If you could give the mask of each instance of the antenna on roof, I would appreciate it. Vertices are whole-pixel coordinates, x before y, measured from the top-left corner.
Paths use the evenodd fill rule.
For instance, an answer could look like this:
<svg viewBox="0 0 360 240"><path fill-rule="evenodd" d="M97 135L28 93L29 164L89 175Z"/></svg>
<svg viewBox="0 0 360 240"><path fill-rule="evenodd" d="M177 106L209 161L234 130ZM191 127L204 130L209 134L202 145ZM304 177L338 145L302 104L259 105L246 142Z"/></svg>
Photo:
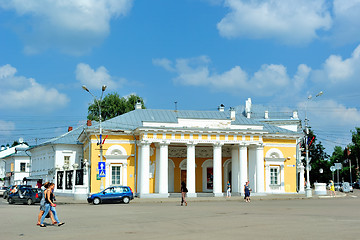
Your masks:
<svg viewBox="0 0 360 240"><path fill-rule="evenodd" d="M175 112L177 112L177 101L174 102L175 106Z"/></svg>

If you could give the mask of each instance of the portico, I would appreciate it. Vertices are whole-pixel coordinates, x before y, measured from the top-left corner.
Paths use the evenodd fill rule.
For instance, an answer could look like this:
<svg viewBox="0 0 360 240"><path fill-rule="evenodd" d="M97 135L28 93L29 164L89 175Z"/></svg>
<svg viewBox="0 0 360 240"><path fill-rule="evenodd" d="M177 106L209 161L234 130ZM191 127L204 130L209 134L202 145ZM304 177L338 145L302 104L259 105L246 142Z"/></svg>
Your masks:
<svg viewBox="0 0 360 240"><path fill-rule="evenodd" d="M175 134L144 132L143 140L138 143L139 160L139 168L138 173L142 174L138 179L139 183L138 188L138 193L140 197L168 197L170 192L179 192L179 188L181 181L185 181L188 189L188 197L196 197L198 192L211 192L215 196L223 196L223 192L226 191L226 182L229 181L232 186L232 190L233 194L243 194L245 181L250 180L250 185L254 193L264 193L264 153L260 135L255 137L223 135L219 134L212 136L210 132L209 135L203 133L200 138L195 133L189 134L189 139L185 139L187 132L180 134L180 138L175 138ZM155 192L150 196L149 187L150 180L149 173L149 167L151 164L150 153L152 147L155 152L155 167L156 169L154 178L155 182ZM170 138L164 139L167 135ZM172 135L175 139L171 139Z"/></svg>

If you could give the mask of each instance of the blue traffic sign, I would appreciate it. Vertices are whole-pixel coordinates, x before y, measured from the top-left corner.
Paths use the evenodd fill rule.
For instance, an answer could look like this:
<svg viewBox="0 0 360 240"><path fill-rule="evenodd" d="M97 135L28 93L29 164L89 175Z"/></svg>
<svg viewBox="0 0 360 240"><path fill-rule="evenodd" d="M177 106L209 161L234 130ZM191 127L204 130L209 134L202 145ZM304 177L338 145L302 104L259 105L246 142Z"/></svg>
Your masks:
<svg viewBox="0 0 360 240"><path fill-rule="evenodd" d="M100 171L101 170L105 170L105 162L99 162L98 165L98 170Z"/></svg>
<svg viewBox="0 0 360 240"><path fill-rule="evenodd" d="M102 177L106 177L106 171L104 170L99 170L99 175L97 176Z"/></svg>
<svg viewBox="0 0 360 240"><path fill-rule="evenodd" d="M98 177L106 177L106 173L105 166L106 168L105 162L99 162L98 165L98 170L99 172Z"/></svg>

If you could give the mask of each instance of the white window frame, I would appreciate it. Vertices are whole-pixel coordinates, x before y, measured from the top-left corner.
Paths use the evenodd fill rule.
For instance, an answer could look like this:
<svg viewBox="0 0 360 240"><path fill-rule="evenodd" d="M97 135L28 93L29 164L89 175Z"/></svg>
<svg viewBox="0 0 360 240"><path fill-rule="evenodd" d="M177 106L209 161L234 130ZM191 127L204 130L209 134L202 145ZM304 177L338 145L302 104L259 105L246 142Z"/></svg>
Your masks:
<svg viewBox="0 0 360 240"><path fill-rule="evenodd" d="M281 177L280 172L280 166L270 166L269 172L270 174L270 186L279 186L281 182L280 175ZM277 180L277 183L273 183L273 176L274 178L272 171L273 169L276 170L277 176L276 175Z"/></svg>
<svg viewBox="0 0 360 240"><path fill-rule="evenodd" d="M117 165L111 165L110 168L111 173L110 176L110 182L111 184L109 185L114 186L118 186L122 185L122 173L123 175L122 170L122 165L121 165L115 164ZM114 183L113 180L113 169L114 167L118 167L119 169L119 183Z"/></svg>

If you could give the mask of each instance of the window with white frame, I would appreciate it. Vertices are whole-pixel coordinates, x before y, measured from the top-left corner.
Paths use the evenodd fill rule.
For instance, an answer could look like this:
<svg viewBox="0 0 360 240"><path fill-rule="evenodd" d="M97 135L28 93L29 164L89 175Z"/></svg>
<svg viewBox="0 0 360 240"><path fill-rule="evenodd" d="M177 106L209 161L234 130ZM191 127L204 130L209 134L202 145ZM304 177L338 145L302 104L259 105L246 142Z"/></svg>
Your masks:
<svg viewBox="0 0 360 240"><path fill-rule="evenodd" d="M64 156L64 165L70 165L70 156Z"/></svg>
<svg viewBox="0 0 360 240"><path fill-rule="evenodd" d="M273 185L278 185L280 184L279 177L280 168L277 166L273 166L275 167L270 167L270 184Z"/></svg>
<svg viewBox="0 0 360 240"><path fill-rule="evenodd" d="M26 170L26 163L20 163L20 172L25 172Z"/></svg>
<svg viewBox="0 0 360 240"><path fill-rule="evenodd" d="M112 175L110 176L112 176L111 183L113 185L120 185L121 183L121 166L112 166L112 173L111 171Z"/></svg>

